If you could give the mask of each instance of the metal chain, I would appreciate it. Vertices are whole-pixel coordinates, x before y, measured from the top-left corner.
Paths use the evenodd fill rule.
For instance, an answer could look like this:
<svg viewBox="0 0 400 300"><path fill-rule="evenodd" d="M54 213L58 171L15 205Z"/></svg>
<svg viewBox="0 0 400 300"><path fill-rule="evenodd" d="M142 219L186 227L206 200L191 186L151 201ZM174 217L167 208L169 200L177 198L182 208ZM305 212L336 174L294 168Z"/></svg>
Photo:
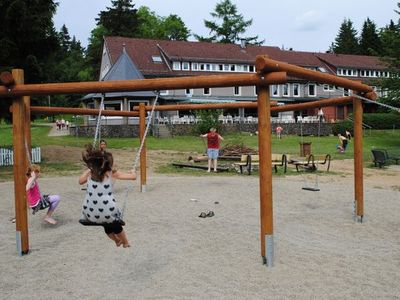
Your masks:
<svg viewBox="0 0 400 300"><path fill-rule="evenodd" d="M93 148L96 148L98 137L99 139L99 135L101 123L101 114L103 109L104 111L104 101L105 95L103 92L99 109L99 114L98 114L96 127L95 134L93 142Z"/></svg>
<svg viewBox="0 0 400 300"><path fill-rule="evenodd" d="M133 170L136 171L140 156L140 154L144 146L144 144L149 128L151 124L155 108L157 102L159 97L159 91L157 91L156 96L156 98L153 104L145 130L138 152L136 153L135 162L134 160ZM132 187L131 185L128 185L126 189L125 196L123 204L121 211L121 218L123 221L123 218L126 206L129 193Z"/></svg>

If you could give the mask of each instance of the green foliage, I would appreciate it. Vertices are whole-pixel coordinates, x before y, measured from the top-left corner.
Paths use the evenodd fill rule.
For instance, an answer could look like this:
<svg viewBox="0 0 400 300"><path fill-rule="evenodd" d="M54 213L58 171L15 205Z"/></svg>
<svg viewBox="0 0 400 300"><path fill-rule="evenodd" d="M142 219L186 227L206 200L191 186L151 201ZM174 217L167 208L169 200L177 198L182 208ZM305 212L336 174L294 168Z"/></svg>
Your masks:
<svg viewBox="0 0 400 300"><path fill-rule="evenodd" d="M85 66L90 78L94 80L99 78L99 74L101 62L103 43L103 36L109 35L107 30L103 25L99 25L91 31L91 35L89 39L89 43L86 52L86 64Z"/></svg>
<svg viewBox="0 0 400 300"><path fill-rule="evenodd" d="M373 128L374 129L387 129L400 128L400 113L396 112L393 112L389 113L372 113L364 114L363 119L363 123L367 124Z"/></svg>
<svg viewBox="0 0 400 300"><path fill-rule="evenodd" d="M331 51L338 54L360 54L360 49L359 44L357 38L357 31L354 29L352 21L349 19L345 19L341 25L339 32L334 42L331 47Z"/></svg>
<svg viewBox="0 0 400 300"><path fill-rule="evenodd" d="M196 132L200 134L204 134L208 132L209 132L210 128L216 128L218 132L220 128L220 125L218 119L219 115L223 112L220 110L199 110L197 111L196 112L196 117L200 119L201 121L197 124L196 128Z"/></svg>
<svg viewBox="0 0 400 300"><path fill-rule="evenodd" d="M368 18L366 18L368 19L364 22L360 38L360 54L365 55L377 55L382 52L381 51L381 47L382 47L380 38L377 32L376 24Z"/></svg>
<svg viewBox="0 0 400 300"><path fill-rule="evenodd" d="M145 38L159 39L172 40L187 40L190 35L190 32L185 25L181 18L176 15L170 15L167 17L159 17L156 13L145 6L141 6L138 10L137 14L138 16L138 28L136 37Z"/></svg>
<svg viewBox="0 0 400 300"><path fill-rule="evenodd" d="M332 133L335 135L340 134L344 135L346 131L353 132L353 122L352 122L348 120L344 120L334 124L332 127Z"/></svg>
<svg viewBox="0 0 400 300"><path fill-rule="evenodd" d="M263 44L264 40L258 42L258 36L250 37L244 37L242 36L246 31L248 27L252 25L252 19L248 20L244 20L244 16L238 13L236 5L229 0L223 0L217 4L215 8L215 12L211 12L212 17L218 20L222 20L221 23L214 21L204 20L205 27L207 27L210 31L211 36L206 38L195 34L195 38L200 41L205 41L209 42L214 41L222 43L228 43L233 44L238 41L244 40L250 44L256 44L258 45Z"/></svg>
<svg viewBox="0 0 400 300"><path fill-rule="evenodd" d="M137 32L138 23L137 16L137 9L134 9L134 4L132 4L132 0L115 0L111 2L113 7L107 7L107 11L101 11L98 18L96 18L97 24L103 26L107 30L108 34L115 36L131 37L135 37Z"/></svg>

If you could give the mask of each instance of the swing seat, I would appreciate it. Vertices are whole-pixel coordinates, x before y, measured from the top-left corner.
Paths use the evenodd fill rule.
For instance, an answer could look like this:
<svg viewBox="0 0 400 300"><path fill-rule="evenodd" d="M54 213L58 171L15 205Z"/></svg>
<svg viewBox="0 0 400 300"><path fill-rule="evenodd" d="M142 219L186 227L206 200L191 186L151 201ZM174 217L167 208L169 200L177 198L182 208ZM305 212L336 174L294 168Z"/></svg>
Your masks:
<svg viewBox="0 0 400 300"><path fill-rule="evenodd" d="M111 224L109 223L98 223L92 222L86 219L81 219L80 218L79 223L85 226L102 226L107 224ZM114 222L119 223L122 225L120 226L125 226L125 222L124 221L120 219L116 219Z"/></svg>

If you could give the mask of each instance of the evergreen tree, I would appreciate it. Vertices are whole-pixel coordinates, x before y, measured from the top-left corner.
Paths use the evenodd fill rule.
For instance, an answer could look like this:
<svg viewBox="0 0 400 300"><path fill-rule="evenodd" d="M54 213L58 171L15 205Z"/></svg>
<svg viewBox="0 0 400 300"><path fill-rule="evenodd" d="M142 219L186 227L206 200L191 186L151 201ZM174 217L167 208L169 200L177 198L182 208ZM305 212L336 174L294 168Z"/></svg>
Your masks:
<svg viewBox="0 0 400 300"><path fill-rule="evenodd" d="M341 25L339 32L334 42L331 46L330 51L334 53L341 54L360 54L360 47L357 38L357 31L354 29L352 21L349 19L345 19Z"/></svg>
<svg viewBox="0 0 400 300"><path fill-rule="evenodd" d="M96 18L97 24L103 26L107 31L109 35L129 37L135 37L136 35L138 25L137 14L137 9L134 9L134 4L131 4L132 0L113 0L112 3L112 7L107 7L107 11L101 11L98 18Z"/></svg>
<svg viewBox="0 0 400 300"><path fill-rule="evenodd" d="M399 21L396 26L396 24L391 20L389 25L384 28L380 31L380 36L382 43L382 60L388 64L390 68L390 78L385 78L381 80L378 84L382 89L388 91L387 96L383 97L380 101L396 107L400 107L400 30ZM396 6L400 7L399 2ZM396 11L398 14L400 13Z"/></svg>
<svg viewBox="0 0 400 300"><path fill-rule="evenodd" d="M13 68L19 68L24 69L25 75L25 83L31 83L44 82L50 80L46 70L52 67L50 64L52 53L57 50L59 46L57 33L54 28L52 18L56 10L57 4L51 0L0 0L0 71L9 70ZM0 118L4 117L10 120L10 116L8 108L11 102L5 101L0 101Z"/></svg>
<svg viewBox="0 0 400 300"><path fill-rule="evenodd" d="M222 2L218 3L215 8L215 12L211 12L211 16L216 19L223 21L221 22L204 20L205 27L207 27L210 31L210 37L204 37L194 34L195 38L200 41L204 41L225 43L229 43L233 44L238 41L244 40L247 42L245 43L261 45L264 41L258 41L258 36L250 37L246 37L242 36L246 31L248 27L252 25L252 19L245 21L243 15L238 13L237 8L230 0L222 0Z"/></svg>
<svg viewBox="0 0 400 300"><path fill-rule="evenodd" d="M380 54L382 50L382 47L380 38L377 31L376 24L368 18L366 18L368 19L364 22L360 38L360 54L365 55L373 55L375 56Z"/></svg>

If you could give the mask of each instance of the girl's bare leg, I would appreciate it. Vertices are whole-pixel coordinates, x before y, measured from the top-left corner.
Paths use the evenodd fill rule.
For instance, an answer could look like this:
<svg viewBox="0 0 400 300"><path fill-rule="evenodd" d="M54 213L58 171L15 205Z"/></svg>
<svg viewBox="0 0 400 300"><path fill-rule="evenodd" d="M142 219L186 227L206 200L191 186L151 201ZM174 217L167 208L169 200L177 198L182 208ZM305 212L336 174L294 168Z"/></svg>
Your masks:
<svg viewBox="0 0 400 300"><path fill-rule="evenodd" d="M115 242L116 246L119 247L122 243L121 239L115 234L113 233L109 233L111 234L107 234L108 237Z"/></svg>
<svg viewBox="0 0 400 300"><path fill-rule="evenodd" d="M128 242L127 237L124 230L121 233L117 234L116 235L117 239L118 237L122 243L123 247L125 248L130 247L129 240Z"/></svg>

